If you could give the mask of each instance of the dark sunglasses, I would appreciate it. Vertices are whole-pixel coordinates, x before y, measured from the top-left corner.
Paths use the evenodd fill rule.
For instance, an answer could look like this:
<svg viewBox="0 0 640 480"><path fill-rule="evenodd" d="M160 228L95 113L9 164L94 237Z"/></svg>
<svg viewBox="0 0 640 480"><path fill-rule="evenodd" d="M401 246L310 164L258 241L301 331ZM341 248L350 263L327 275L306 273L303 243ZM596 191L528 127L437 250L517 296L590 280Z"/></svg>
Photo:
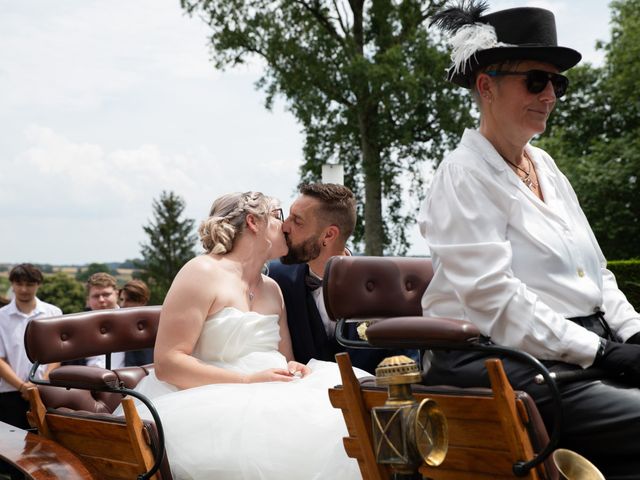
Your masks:
<svg viewBox="0 0 640 480"><path fill-rule="evenodd" d="M273 217L281 221L284 221L284 216L282 208L276 208L278 209L273 209L271 213Z"/></svg>
<svg viewBox="0 0 640 480"><path fill-rule="evenodd" d="M531 70L524 72L490 70L485 72L483 72L491 76L498 76L521 75L526 77L525 82L528 91L533 94L537 94L543 91L546 87L549 81L551 82L556 98L560 98L565 94L569 84L569 80L566 76L541 70Z"/></svg>

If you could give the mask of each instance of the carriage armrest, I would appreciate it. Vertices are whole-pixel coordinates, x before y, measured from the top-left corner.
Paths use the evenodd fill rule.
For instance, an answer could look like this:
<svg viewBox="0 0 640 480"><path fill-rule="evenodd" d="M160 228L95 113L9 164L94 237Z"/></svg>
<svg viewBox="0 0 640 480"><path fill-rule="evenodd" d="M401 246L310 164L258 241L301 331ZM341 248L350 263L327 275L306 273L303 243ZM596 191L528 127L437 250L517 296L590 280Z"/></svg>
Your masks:
<svg viewBox="0 0 640 480"><path fill-rule="evenodd" d="M417 316L393 317L373 323L366 330L368 341L373 346L389 348L400 348L415 347L433 348L442 347L451 348L456 346L463 349L465 345L477 342L480 336L480 332L474 324L463 320Z"/></svg>
<svg viewBox="0 0 640 480"><path fill-rule="evenodd" d="M119 381L127 388L131 389L135 388L140 381L144 378L149 375L150 371L153 370L153 364L143 366L138 366L124 367L113 370L118 377Z"/></svg>
<svg viewBox="0 0 640 480"><path fill-rule="evenodd" d="M98 367L88 366L74 366L71 365L59 367L51 371L49 377L50 384L55 386L69 388L75 388L91 390L102 390L106 389L110 390L119 387L120 382L117 374L113 371Z"/></svg>
<svg viewBox="0 0 640 480"><path fill-rule="evenodd" d="M149 374L150 366L146 367L127 367L110 370L98 367L91 367L84 365L65 365L52 370L49 376L49 384L56 387L75 388L80 388L86 390L111 390L122 387L129 388L134 388L145 377Z"/></svg>

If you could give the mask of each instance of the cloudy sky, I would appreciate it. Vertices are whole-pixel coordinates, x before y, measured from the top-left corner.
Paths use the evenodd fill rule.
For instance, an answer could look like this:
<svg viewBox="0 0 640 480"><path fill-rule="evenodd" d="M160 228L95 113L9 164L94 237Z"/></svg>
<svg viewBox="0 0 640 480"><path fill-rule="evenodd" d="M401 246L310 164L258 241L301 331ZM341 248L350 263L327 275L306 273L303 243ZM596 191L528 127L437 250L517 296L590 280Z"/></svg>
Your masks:
<svg viewBox="0 0 640 480"><path fill-rule="evenodd" d="M140 243L146 240L142 227L151 219L151 202L165 189L181 195L187 203L186 216L199 220L205 216L213 198L228 191L259 190L280 198L286 211L294 197L302 145L300 127L281 100L272 113L264 109L264 94L253 87L260 73L258 65L222 73L213 69L207 45L207 27L200 19L185 17L177 0L0 0L0 263L30 262L60 264L119 261L139 256ZM493 0L491 10L526 5L547 7L556 13L560 44L578 49L590 63L602 64L602 53L594 49L595 41L609 39L609 2L603 0L527 1ZM411 232L414 243L410 253L419 254L424 251L415 227Z"/></svg>

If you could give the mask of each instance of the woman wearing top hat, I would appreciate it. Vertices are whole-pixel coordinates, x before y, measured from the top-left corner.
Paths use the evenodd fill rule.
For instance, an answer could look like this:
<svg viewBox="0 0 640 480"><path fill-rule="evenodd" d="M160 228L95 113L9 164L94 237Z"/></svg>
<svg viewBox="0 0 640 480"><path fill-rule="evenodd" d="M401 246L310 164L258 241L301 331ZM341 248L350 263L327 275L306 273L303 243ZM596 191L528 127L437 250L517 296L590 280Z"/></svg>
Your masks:
<svg viewBox="0 0 640 480"><path fill-rule="evenodd" d="M582 56L573 49L557 46L555 22L552 12L537 8L515 8L484 15L485 3L466 2L435 14L433 23L450 34L453 64L448 73L448 80L469 90L480 112L479 128L465 131L457 148L439 166L419 218L433 258L435 276L422 300L425 315L470 320L494 343L525 351L543 361L552 370L580 370L594 366L620 376L602 381L585 380L561 384L564 420L561 445L579 452L595 463L608 479L640 478L640 389L640 317L620 291L569 182L546 152L529 144L531 139L545 130L547 119L568 87L568 79L560 73L578 64ZM473 352L435 352L427 382L470 386L488 383L483 357ZM549 428L553 417L547 386L533 385L534 373L525 365L505 358L505 368L514 387L532 394Z"/></svg>

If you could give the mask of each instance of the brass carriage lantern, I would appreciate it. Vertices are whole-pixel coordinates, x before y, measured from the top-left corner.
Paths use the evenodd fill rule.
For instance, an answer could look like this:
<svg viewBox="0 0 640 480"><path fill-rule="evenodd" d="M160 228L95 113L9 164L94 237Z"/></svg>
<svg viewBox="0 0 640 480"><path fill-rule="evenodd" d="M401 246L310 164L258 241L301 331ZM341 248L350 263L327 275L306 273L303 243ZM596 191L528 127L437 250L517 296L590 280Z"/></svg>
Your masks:
<svg viewBox="0 0 640 480"><path fill-rule="evenodd" d="M384 405L372 408L373 439L377 463L390 465L394 473L394 478L411 479L421 479L418 470L423 461L430 466L437 466L444 460L448 447L448 432L446 419L436 402L427 398L418 403L411 393L411 384L421 382L421 374L415 362L406 356L401 355L387 358L380 363L376 370L376 385L381 386L386 385L388 389L388 397Z"/></svg>

